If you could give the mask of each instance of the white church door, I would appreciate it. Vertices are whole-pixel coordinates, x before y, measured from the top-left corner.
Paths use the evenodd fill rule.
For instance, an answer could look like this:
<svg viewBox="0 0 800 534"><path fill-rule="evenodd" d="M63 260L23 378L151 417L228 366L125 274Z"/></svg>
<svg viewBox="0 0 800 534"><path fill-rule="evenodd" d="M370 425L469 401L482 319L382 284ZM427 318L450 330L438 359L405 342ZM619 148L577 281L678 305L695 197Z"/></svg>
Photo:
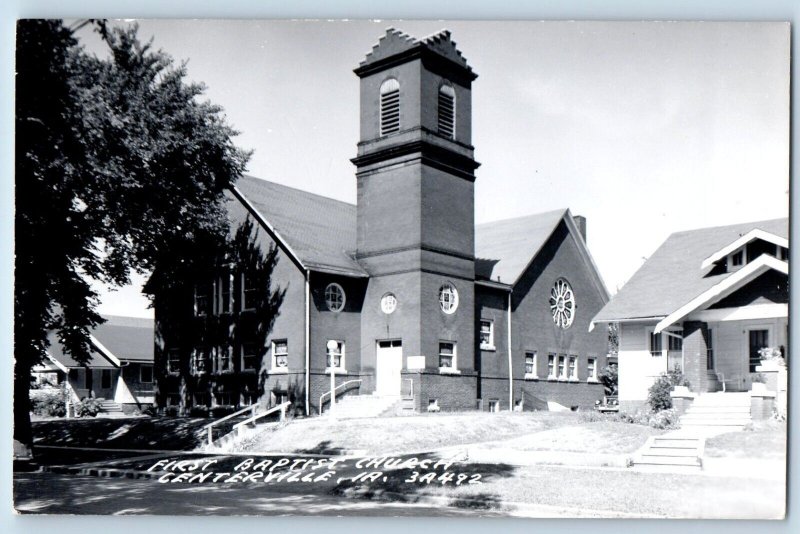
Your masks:
<svg viewBox="0 0 800 534"><path fill-rule="evenodd" d="M402 349L402 342L399 340L387 340L378 342L376 364L376 394L384 396L399 396L401 391Z"/></svg>

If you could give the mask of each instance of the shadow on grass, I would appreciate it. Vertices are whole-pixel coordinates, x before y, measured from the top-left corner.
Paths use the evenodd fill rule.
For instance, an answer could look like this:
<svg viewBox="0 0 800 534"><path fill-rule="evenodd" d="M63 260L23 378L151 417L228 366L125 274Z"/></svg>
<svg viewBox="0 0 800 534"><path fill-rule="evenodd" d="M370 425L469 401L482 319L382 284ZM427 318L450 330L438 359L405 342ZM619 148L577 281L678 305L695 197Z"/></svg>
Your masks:
<svg viewBox="0 0 800 534"><path fill-rule="evenodd" d="M345 449L341 447L331 447L332 441L330 440L324 440L313 447L302 449L296 449L294 453L303 454L326 454L335 455L342 454Z"/></svg>
<svg viewBox="0 0 800 534"><path fill-rule="evenodd" d="M34 445L107 448L113 449L172 450L192 450L202 444L205 438L203 427L212 419L156 417L152 418L118 418L56 420L33 422Z"/></svg>

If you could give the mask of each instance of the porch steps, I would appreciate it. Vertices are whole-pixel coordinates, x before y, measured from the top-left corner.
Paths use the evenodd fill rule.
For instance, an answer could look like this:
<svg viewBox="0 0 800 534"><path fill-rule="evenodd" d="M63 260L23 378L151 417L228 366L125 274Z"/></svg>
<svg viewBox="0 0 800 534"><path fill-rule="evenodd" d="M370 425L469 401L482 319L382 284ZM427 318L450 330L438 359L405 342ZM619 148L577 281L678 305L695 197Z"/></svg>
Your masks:
<svg viewBox="0 0 800 534"><path fill-rule="evenodd" d="M705 442L705 438L701 436L688 435L684 432L678 431L658 436L651 437L632 459L633 467L643 471L662 472L699 472L702 468L702 458Z"/></svg>
<svg viewBox="0 0 800 534"><path fill-rule="evenodd" d="M752 421L750 411L750 397L748 392L726 393L717 392L698 395L685 413L679 419L680 427L688 429L703 430L708 435L741 430Z"/></svg>
<svg viewBox="0 0 800 534"><path fill-rule="evenodd" d="M122 409L121 405L111 400L100 399L100 409L101 413L122 413Z"/></svg>
<svg viewBox="0 0 800 534"><path fill-rule="evenodd" d="M397 406L401 401L400 397L388 396L366 395L347 395L336 400L335 411L335 417L339 419L372 418L387 415L395 415ZM323 413L329 415L331 406L327 405Z"/></svg>

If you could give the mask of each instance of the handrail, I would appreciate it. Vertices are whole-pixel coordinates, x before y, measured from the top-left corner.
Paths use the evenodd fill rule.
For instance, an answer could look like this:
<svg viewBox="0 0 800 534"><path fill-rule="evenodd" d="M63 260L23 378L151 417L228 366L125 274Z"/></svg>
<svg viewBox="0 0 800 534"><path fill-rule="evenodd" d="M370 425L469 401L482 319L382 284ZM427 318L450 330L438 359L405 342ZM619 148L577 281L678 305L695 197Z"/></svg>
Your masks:
<svg viewBox="0 0 800 534"><path fill-rule="evenodd" d="M255 422L256 420L276 412L277 411L281 411L280 420L281 421L285 420L286 412L287 407L292 404L291 401L287 401L259 414L254 416L241 422L234 425L233 429L238 432L241 427Z"/></svg>
<svg viewBox="0 0 800 534"><path fill-rule="evenodd" d="M346 381L341 384L337 386L332 390L334 392L347 385L352 383L356 383L356 382L360 383L363 381L360 379ZM322 406L323 398L327 395L331 395L331 391L327 391L322 394L319 399L318 409L320 416L322 413Z"/></svg>
<svg viewBox="0 0 800 534"><path fill-rule="evenodd" d="M254 417L258 404L252 404L240 410L235 412L204 426L203 429L207 431L208 437L208 442L210 446L213 442L213 427L221 423L237 416L251 409Z"/></svg>

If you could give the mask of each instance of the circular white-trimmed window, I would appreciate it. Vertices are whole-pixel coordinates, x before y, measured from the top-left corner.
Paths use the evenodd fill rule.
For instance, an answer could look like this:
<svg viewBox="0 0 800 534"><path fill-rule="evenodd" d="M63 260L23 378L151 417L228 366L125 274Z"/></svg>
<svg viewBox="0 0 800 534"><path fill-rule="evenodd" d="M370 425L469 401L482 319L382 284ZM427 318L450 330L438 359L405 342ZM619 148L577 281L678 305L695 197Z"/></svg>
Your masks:
<svg viewBox="0 0 800 534"><path fill-rule="evenodd" d="M458 293L454 285L448 282L441 286L439 292L439 304L442 311L448 314L451 314L455 312L458 306L459 300Z"/></svg>
<svg viewBox="0 0 800 534"><path fill-rule="evenodd" d="M325 301L327 306L330 311L337 312L341 311L344 307L346 299L344 290L338 283L329 283L325 290Z"/></svg>
<svg viewBox="0 0 800 534"><path fill-rule="evenodd" d="M391 314L395 310L397 305L397 301L396 296L390 292L383 295L381 299L381 309L383 313L387 314Z"/></svg>
<svg viewBox="0 0 800 534"><path fill-rule="evenodd" d="M549 302L554 322L557 327L564 329L570 327L573 322L575 315L575 298L574 293L569 283L564 278L559 278L555 283L551 291Z"/></svg>

